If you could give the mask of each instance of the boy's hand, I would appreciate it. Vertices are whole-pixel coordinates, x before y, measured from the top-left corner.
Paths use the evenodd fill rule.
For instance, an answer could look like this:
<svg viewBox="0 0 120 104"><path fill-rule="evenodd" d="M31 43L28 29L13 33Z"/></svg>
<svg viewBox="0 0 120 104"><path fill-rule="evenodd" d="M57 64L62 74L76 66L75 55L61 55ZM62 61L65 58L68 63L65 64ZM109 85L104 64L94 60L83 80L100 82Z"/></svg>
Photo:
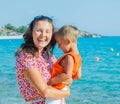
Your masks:
<svg viewBox="0 0 120 104"><path fill-rule="evenodd" d="M48 86L52 85L51 81L50 79L47 83L47 85L50 85Z"/></svg>

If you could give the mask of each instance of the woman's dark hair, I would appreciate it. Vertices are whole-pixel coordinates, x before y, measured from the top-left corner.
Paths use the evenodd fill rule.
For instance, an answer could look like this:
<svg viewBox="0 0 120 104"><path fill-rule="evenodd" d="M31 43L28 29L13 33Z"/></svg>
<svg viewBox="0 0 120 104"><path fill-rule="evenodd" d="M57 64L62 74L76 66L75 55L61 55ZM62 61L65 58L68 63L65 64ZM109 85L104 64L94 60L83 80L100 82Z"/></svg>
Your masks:
<svg viewBox="0 0 120 104"><path fill-rule="evenodd" d="M49 21L47 22L51 23L52 27L52 31L54 34L54 31L53 20L50 18L46 16L40 15L42 16L38 16L34 17L34 18L31 22L28 28L24 34L23 35L24 42L23 45L22 43L20 47L15 54L15 57L17 55L22 51L25 53L32 54L30 55L36 56L38 54L38 50L35 46L33 41L32 32L35 25L38 21ZM56 42L55 41L54 37L52 35L52 38L50 42L43 50L44 51L46 51L48 55L48 58L50 58L50 51L52 53Z"/></svg>

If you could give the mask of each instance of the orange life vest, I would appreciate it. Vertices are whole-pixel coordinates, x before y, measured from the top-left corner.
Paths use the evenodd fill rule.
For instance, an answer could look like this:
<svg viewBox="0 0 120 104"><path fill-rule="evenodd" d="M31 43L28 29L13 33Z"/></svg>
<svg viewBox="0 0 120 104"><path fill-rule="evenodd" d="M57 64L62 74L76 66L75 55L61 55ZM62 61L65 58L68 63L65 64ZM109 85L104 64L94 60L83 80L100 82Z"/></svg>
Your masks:
<svg viewBox="0 0 120 104"><path fill-rule="evenodd" d="M77 71L80 67L82 63L82 59L80 55L78 54L73 53L75 52L70 52L66 54L59 58L55 64L53 66L51 72L51 76L52 78L58 75L58 74L63 72L64 70L64 68L58 63L62 62L60 61L63 60L66 55L71 55L73 57L74 61L74 65L73 69L72 76L73 77L76 75ZM65 84L61 83L56 84L52 85L54 87L58 89L61 89L65 87Z"/></svg>

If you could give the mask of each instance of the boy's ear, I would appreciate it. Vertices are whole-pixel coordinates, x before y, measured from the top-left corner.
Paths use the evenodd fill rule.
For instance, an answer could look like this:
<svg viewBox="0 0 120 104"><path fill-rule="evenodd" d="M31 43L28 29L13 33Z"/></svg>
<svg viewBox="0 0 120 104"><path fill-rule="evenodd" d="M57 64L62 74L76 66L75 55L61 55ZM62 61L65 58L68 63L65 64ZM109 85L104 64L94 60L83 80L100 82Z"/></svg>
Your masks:
<svg viewBox="0 0 120 104"><path fill-rule="evenodd" d="M71 41L69 38L66 38L66 42L69 44Z"/></svg>

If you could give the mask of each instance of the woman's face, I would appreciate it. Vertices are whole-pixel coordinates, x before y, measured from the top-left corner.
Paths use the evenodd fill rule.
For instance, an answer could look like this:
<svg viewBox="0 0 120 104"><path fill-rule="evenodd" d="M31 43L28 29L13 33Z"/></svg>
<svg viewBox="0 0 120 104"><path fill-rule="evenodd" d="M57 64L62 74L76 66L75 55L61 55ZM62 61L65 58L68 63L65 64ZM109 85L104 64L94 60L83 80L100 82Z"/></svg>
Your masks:
<svg viewBox="0 0 120 104"><path fill-rule="evenodd" d="M41 51L42 51L44 47L46 47L49 43L51 39L53 33L52 30L53 29L52 24L47 21L41 20L37 22L36 22L35 26L34 26L32 34L33 38L33 41L36 47Z"/></svg>

